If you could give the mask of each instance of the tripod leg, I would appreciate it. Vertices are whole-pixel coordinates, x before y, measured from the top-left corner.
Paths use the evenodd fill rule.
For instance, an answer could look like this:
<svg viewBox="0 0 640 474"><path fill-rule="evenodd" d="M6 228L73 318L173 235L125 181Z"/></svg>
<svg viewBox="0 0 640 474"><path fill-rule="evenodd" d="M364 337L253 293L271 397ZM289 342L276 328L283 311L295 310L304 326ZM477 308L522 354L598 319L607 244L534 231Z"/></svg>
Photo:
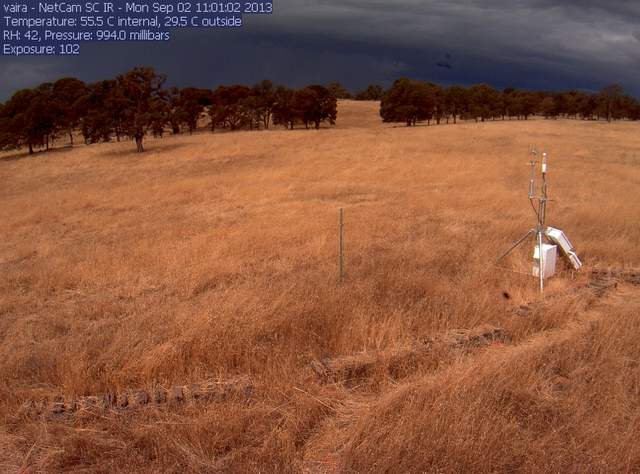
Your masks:
<svg viewBox="0 0 640 474"><path fill-rule="evenodd" d="M505 252L495 261L497 262L501 260L514 250L517 247L525 240L534 233L536 232L535 229L531 229L522 237L516 242Z"/></svg>

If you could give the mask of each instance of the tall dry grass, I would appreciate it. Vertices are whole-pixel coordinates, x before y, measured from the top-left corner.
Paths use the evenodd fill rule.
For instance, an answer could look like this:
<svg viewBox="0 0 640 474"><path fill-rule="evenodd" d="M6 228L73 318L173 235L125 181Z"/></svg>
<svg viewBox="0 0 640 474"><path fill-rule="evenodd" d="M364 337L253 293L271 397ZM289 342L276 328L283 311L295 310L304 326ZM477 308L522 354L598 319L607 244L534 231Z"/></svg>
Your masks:
<svg viewBox="0 0 640 474"><path fill-rule="evenodd" d="M551 222L566 230L589 267L636 267L640 264L640 160L637 124L566 121L495 122L409 129L380 124L375 103L341 102L339 127L330 130L245 132L171 137L149 141L148 153L136 155L128 142L64 149L32 157L5 154L0 159L0 339L0 469L9 472L55 472L65 470L96 472L288 472L342 470L389 472L432 470L548 469L631 470L638 467L634 449L623 458L624 437L639 434L633 391L612 388L623 360L637 360L636 346L618 336L611 362L585 347L581 336L508 355L531 336L541 337L585 316L582 302L563 299L526 319L513 316L513 307L536 298L531 278L493 267L491 261L533 222L527 199L527 152L530 142L549 150L551 158ZM249 375L257 387L249 404L239 400L82 417L66 420L33 419L16 414L22 401L43 396L92 394L108 391L237 376ZM321 384L308 373L309 361L366 350L383 350L451 329L472 327L485 323L503 327L514 335L513 344L455 362L459 355L453 352L395 374L380 371L357 387ZM566 364L575 370L584 351L586 370L613 369L602 384L571 384L571 390L547 399L536 391L550 376L545 365ZM604 348L609 333L634 334L637 314L616 299L603 329L587 333ZM343 207L346 220L346 283L337 285L338 209ZM550 283L550 294L583 283L585 276L565 271ZM518 412L549 415L527 425ZM531 247L506 263L529 261ZM613 429L620 419L629 422L624 430ZM554 446L561 439L574 446Z"/></svg>

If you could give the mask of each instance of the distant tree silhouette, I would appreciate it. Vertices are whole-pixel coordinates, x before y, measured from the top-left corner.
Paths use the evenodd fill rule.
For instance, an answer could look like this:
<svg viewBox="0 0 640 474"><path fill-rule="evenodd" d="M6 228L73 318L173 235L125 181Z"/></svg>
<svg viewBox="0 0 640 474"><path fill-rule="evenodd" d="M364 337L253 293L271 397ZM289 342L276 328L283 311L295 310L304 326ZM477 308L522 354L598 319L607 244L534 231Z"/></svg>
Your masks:
<svg viewBox="0 0 640 474"><path fill-rule="evenodd" d="M0 135L2 135L4 148L18 148L22 146L27 146L30 154L34 153L34 147L48 147L50 138L54 135L56 124L56 114L52 91L52 84L46 83L34 89L24 89L15 93L2 108L2 122L4 130Z"/></svg>
<svg viewBox="0 0 640 474"><path fill-rule="evenodd" d="M192 88L181 88L176 95L175 90L171 95L171 118L172 128L175 134L176 124L179 132L180 125L186 126L190 134L197 130L198 122L205 110L206 106L210 105L210 91L206 89Z"/></svg>
<svg viewBox="0 0 640 474"><path fill-rule="evenodd" d="M312 85L297 90L275 85L267 79L251 87L238 84L218 87L215 91L190 87L163 89L164 77L155 73L152 68L136 68L123 75L87 85L75 78L62 78L53 83L44 83L34 88L19 90L5 103L0 105L0 150L27 147L30 153L39 147L48 149L61 134L67 134L73 147L74 133L79 130L88 144L127 137L136 141L137 151L144 151L143 141L147 132L161 138L168 123L175 134L185 128L191 133L197 130L200 118L206 113L210 118L211 129L224 128L231 130L269 128L271 123L293 129L298 124L318 129L324 121L334 125L337 118L337 98L349 97L348 92L336 81L327 86ZM401 122L410 127L420 121L441 123L443 119L457 123L459 119L487 120L506 117L524 119L537 115L553 118L624 120L640 120L640 101L626 94L620 85L606 86L596 94L574 90L565 92L531 91L507 88L500 93L488 84L478 84L467 87L455 85L444 88L435 84L400 77L386 93L379 85L371 85L356 95L357 100L380 100L380 115L384 122Z"/></svg>
<svg viewBox="0 0 640 474"><path fill-rule="evenodd" d="M356 100L369 101L381 101L385 93L384 89L382 86L371 84L364 90L357 93L355 97Z"/></svg>
<svg viewBox="0 0 640 474"><path fill-rule="evenodd" d="M548 119L557 117L556 108L556 103L553 97L547 95L542 101L540 105L540 110L544 117Z"/></svg>
<svg viewBox="0 0 640 474"><path fill-rule="evenodd" d="M482 122L488 119L501 115L502 106L501 102L502 96L496 89L487 84L479 84L471 87L470 91L471 101L471 110L473 115L477 120L478 116Z"/></svg>
<svg viewBox="0 0 640 474"><path fill-rule="evenodd" d="M508 87L502 90L501 105L501 114L503 121L508 117L509 121L515 114L515 89L511 87Z"/></svg>
<svg viewBox="0 0 640 474"><path fill-rule="evenodd" d="M168 122L174 135L181 133L181 119L180 100L181 102L180 89L177 87L172 87L166 91L166 99L169 105L170 109L168 117Z"/></svg>
<svg viewBox="0 0 640 474"><path fill-rule="evenodd" d="M112 133L115 133L118 141L123 132L122 130L124 99L121 94L116 80L105 80L87 86L85 94L77 101L81 116L80 121L80 128L86 144L95 143L101 141L109 141Z"/></svg>
<svg viewBox="0 0 640 474"><path fill-rule="evenodd" d="M418 121L430 119L433 117L434 111L436 104L436 98L433 91L428 84L403 78L395 81L393 85L385 94L381 102L380 114L384 122L402 122L409 126L415 126Z"/></svg>
<svg viewBox="0 0 640 474"><path fill-rule="evenodd" d="M240 128L248 122L246 109L243 105L242 101L250 96L250 90L247 86L239 85L234 85L230 86L221 86L216 89L211 107L215 110L213 117L216 123L230 128L232 131Z"/></svg>
<svg viewBox="0 0 640 474"><path fill-rule="evenodd" d="M322 122L327 121L332 125L334 124L337 116L337 100L328 89L320 85L312 85L294 92L293 103L293 108L298 119L308 128L310 124L314 124L316 129L319 129Z"/></svg>
<svg viewBox="0 0 640 474"><path fill-rule="evenodd" d="M640 112L640 107L638 103L634 98L627 95L623 95L619 102L619 106L616 111L612 115L612 117L617 120L627 118L631 120L637 120Z"/></svg>
<svg viewBox="0 0 640 474"><path fill-rule="evenodd" d="M623 87L617 84L612 84L601 89L598 96L600 114L606 118L608 122L611 122L618 112L621 106L624 94Z"/></svg>
<svg viewBox="0 0 640 474"><path fill-rule="evenodd" d="M580 113L583 118L588 120L592 120L595 115L596 115L598 107L598 100L597 96L593 95L585 95L583 99L580 104Z"/></svg>
<svg viewBox="0 0 640 474"><path fill-rule="evenodd" d="M273 111L276 101L276 86L269 80L264 80L252 87L251 94L256 98L253 102L255 110L255 114L257 121L261 122L265 129L268 129L272 118Z"/></svg>
<svg viewBox="0 0 640 474"><path fill-rule="evenodd" d="M11 138L9 132L8 119L5 115L5 105L2 103L0 103L0 150L4 150L10 148L10 144Z"/></svg>
<svg viewBox="0 0 640 474"><path fill-rule="evenodd" d="M73 78L65 78L57 80L53 85L52 92L54 106L57 113L57 127L66 131L69 137L71 147L74 143L73 131L77 128L83 113L82 106L82 99L87 92L86 86L83 81Z"/></svg>
<svg viewBox="0 0 640 474"><path fill-rule="evenodd" d="M351 99L352 97L351 93L347 89L343 87L341 83L337 81L333 81L328 84L327 88L331 94L337 99Z"/></svg>
<svg viewBox="0 0 640 474"><path fill-rule="evenodd" d="M276 89L275 96L275 100L273 108L273 122L277 125L282 125L286 128L293 130L297 119L297 115L294 106L294 91L283 86L281 86Z"/></svg>
<svg viewBox="0 0 640 474"><path fill-rule="evenodd" d="M539 108L539 99L534 93L527 91L520 90L515 92L515 100L514 105L517 116L522 117L525 121L532 115L534 115Z"/></svg>
<svg viewBox="0 0 640 474"><path fill-rule="evenodd" d="M468 111L469 103L469 92L464 88L458 85L454 85L447 88L444 93L444 100L447 116L452 116L455 125L457 122L457 117Z"/></svg>
<svg viewBox="0 0 640 474"><path fill-rule="evenodd" d="M569 91L564 94L564 113L570 117L577 118L580 113L580 105L584 98L584 94L578 91Z"/></svg>
<svg viewBox="0 0 640 474"><path fill-rule="evenodd" d="M148 130L155 126L157 130L159 120L166 116L166 102L162 87L166 79L165 76L159 75L151 68L135 68L125 74L117 77L117 89L123 100L123 128L128 136L134 138L138 152L144 152L143 141L144 137Z"/></svg>
<svg viewBox="0 0 640 474"><path fill-rule="evenodd" d="M445 96L445 90L438 85L432 83L428 83L429 88L434 100L434 117L436 124L440 124L443 117L447 114L447 110Z"/></svg>

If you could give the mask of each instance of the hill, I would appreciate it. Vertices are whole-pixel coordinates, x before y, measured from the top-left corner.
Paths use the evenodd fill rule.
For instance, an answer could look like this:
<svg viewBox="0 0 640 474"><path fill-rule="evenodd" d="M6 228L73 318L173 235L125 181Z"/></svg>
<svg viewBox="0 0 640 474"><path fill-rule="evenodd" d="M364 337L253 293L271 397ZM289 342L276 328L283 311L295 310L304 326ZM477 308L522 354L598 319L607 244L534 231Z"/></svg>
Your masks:
<svg viewBox="0 0 640 474"><path fill-rule="evenodd" d="M640 469L640 391L640 301L636 268L640 266L640 138L636 124L556 120L504 121L408 128L381 124L377 104L341 101L336 128L183 135L148 141L146 154L136 154L129 142L56 149L48 154L0 154L0 415L0 469L4 472L290 472L631 471ZM528 146L533 143L550 153L550 223L566 230L587 265L577 274L566 268L550 282L546 303L538 305L533 278L493 266L495 258L534 223L528 201ZM346 280L338 283L338 209L344 208ZM506 263L526 271L530 247Z"/></svg>

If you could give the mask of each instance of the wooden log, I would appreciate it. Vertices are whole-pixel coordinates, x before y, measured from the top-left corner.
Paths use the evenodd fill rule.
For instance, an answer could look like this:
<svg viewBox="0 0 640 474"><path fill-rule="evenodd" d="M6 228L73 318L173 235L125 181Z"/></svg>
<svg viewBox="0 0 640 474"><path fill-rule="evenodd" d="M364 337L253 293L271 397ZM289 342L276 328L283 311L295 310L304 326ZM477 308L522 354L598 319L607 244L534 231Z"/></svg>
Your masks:
<svg viewBox="0 0 640 474"><path fill-rule="evenodd" d="M310 368L320 381L327 382L339 382L361 380L371 376L375 370L382 369L394 371L400 367L413 365L422 358L438 350L449 349L467 349L487 345L496 341L504 341L508 339L508 335L503 329L488 325L484 325L470 330L456 330L419 341L415 341L403 346L383 351L367 351L351 355L312 361Z"/></svg>
<svg viewBox="0 0 640 474"><path fill-rule="evenodd" d="M223 402L232 398L247 399L252 395L253 383L248 377L241 377L236 379L217 381L209 381L172 387L168 390L161 388L150 390L139 389L135 390L126 390L119 393L109 392L97 395L64 398L59 396L50 399L46 398L25 401L21 406L20 413L30 416L43 415L57 417L72 415L79 412L86 413L97 413L101 411L114 410L122 412L142 408L149 405L157 406L193 402Z"/></svg>

